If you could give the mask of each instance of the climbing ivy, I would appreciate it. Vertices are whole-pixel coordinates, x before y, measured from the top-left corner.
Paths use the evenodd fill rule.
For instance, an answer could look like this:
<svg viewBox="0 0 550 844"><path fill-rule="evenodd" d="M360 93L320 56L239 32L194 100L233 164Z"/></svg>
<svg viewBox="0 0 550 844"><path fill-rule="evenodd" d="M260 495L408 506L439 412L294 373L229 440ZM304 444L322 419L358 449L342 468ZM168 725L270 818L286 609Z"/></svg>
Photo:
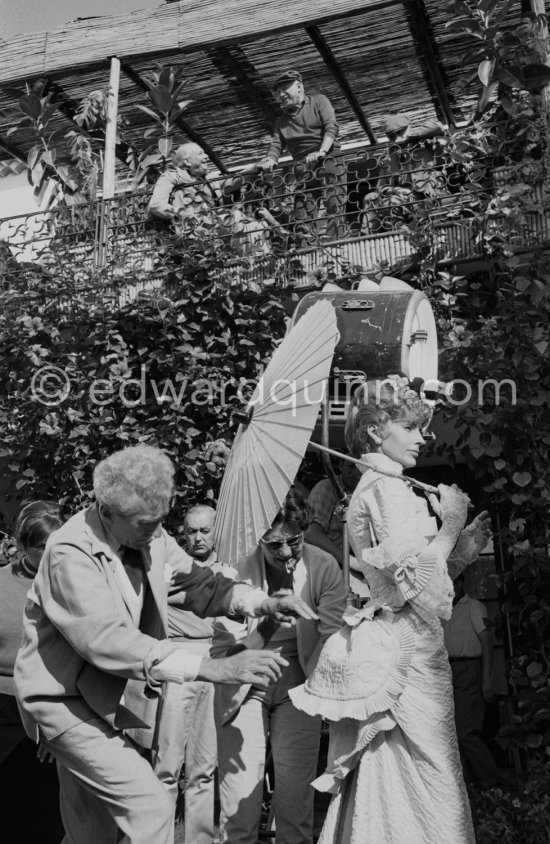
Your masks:
<svg viewBox="0 0 550 844"><path fill-rule="evenodd" d="M0 423L3 429L1 458L9 495L22 499L41 497L58 499L69 512L90 501L92 472L97 461L118 448L145 442L166 449L177 467L177 500L170 523L177 532L183 511L195 501L214 499L219 483L221 458L207 454L212 441L231 430L233 410L241 408L285 328L285 312L279 297L268 291L251 294L245 287L229 286L217 270L212 279L208 263L218 264L216 246L203 248L200 260L196 251L189 251L185 263L179 254L169 270L171 294L146 295L119 309L113 309L112 298L90 310L73 298L68 315L38 303L17 317L0 317ZM189 275L194 265L196 271L190 284Z"/></svg>
<svg viewBox="0 0 550 844"><path fill-rule="evenodd" d="M483 191L463 197L455 225L466 227L479 257L474 268L463 264L461 272L441 271L442 243L428 209L419 208L406 228L417 253L413 281L430 295L437 315L442 350L440 376L460 383L448 408L458 430L458 443L438 448L450 463L458 457L469 466L485 502L495 514L496 543L505 557L503 609L511 629L514 647L508 675L516 706L513 722L502 730L500 740L505 745L516 744L537 757L550 755L550 567L549 555L550 375L550 242L548 235L548 144L550 125L540 87L550 79L550 68L533 62L533 46L544 22L536 15L526 15L517 27L503 26L511 4L492 0L451 3L455 14L451 27L469 33L476 41L480 63L477 76L482 88L475 112L467 126L448 132L442 141L454 163L465 171L484 166Z"/></svg>

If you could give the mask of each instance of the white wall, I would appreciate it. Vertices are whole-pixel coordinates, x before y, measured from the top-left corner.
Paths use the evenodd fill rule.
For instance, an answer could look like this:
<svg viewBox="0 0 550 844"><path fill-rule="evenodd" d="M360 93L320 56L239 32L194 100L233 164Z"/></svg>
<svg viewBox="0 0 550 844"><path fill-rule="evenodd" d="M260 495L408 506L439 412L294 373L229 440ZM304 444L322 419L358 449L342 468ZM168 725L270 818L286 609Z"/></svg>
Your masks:
<svg viewBox="0 0 550 844"><path fill-rule="evenodd" d="M20 174L7 176L0 179L0 240L7 242L12 247L12 251L17 260L30 262L38 260L40 255L48 247L50 233L39 205L24 171ZM25 219L25 215L30 215Z"/></svg>
<svg viewBox="0 0 550 844"><path fill-rule="evenodd" d="M33 190L28 181L26 171L24 172L7 176L0 179L0 220L9 217L38 211L39 207L33 194Z"/></svg>

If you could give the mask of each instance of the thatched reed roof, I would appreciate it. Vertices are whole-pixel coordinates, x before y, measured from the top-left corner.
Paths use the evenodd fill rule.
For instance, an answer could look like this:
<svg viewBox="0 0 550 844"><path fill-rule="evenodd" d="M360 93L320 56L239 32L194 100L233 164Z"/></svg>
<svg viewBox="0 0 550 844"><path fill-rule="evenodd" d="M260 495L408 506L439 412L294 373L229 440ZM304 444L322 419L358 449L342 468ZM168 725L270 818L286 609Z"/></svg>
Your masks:
<svg viewBox="0 0 550 844"><path fill-rule="evenodd" d="M109 80L109 58L114 55L121 59L120 112L125 122L124 141L144 149L143 132L153 124L136 105L147 103L140 82L161 64L182 67L188 81L185 96L194 100L184 116L191 133L199 138L223 167L256 160L263 154L276 109L269 83L284 68L300 69L307 90L326 93L335 106L341 128L341 141L372 143L383 138L381 123L385 113L405 112L415 128L433 118L452 124L470 116L476 96L475 90L460 91L459 83L468 69L463 59L472 46L467 36L444 29L449 16L448 4L439 0L231 0L181 0L131 14L77 21L49 32L15 36L0 42L0 161L25 157L34 140L28 130L6 135L18 115L17 103L26 82L46 78L63 113L57 120L60 129L76 128L71 120L77 102L93 89L104 88ZM510 14L520 16L520 1ZM187 140L183 129L176 142Z"/></svg>

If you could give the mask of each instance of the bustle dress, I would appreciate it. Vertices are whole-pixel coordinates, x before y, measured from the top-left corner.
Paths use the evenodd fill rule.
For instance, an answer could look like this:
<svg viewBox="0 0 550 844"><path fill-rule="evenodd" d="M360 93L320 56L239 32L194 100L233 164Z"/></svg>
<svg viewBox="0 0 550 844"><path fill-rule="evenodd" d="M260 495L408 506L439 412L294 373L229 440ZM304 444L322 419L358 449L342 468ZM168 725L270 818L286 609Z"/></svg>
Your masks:
<svg viewBox="0 0 550 844"><path fill-rule="evenodd" d="M291 695L296 706L312 714L319 713L330 720L330 742L327 771L312 784L320 790L334 793L318 844L476 844L455 732L452 682L440 618L451 617L453 593L452 579L471 561L455 553L447 561L429 547L437 529L434 517L430 517L426 500L414 493L405 480L384 476L377 469L401 475L403 467L383 454L366 454L361 459L369 464L354 493L347 513L352 547L371 589L371 600L362 610L348 609L342 629L327 641L312 677Z"/></svg>

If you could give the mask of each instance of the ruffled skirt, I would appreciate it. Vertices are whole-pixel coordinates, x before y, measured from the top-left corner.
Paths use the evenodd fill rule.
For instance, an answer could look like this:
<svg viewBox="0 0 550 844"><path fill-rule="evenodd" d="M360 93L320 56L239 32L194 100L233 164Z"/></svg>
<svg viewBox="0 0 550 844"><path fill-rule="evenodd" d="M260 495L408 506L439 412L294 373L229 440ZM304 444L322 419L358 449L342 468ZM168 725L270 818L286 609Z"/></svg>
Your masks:
<svg viewBox="0 0 550 844"><path fill-rule="evenodd" d="M318 844L465 844L475 844L468 798L463 779L454 723L454 708L451 675L439 620L424 621L410 608L404 608L394 619L400 625L405 621L414 640L414 647L403 688L384 712L374 713L362 724L347 718L332 725L341 747L345 747L346 728L360 739L360 753L349 757L351 770L337 785ZM318 786L329 789L328 780L321 777Z"/></svg>

